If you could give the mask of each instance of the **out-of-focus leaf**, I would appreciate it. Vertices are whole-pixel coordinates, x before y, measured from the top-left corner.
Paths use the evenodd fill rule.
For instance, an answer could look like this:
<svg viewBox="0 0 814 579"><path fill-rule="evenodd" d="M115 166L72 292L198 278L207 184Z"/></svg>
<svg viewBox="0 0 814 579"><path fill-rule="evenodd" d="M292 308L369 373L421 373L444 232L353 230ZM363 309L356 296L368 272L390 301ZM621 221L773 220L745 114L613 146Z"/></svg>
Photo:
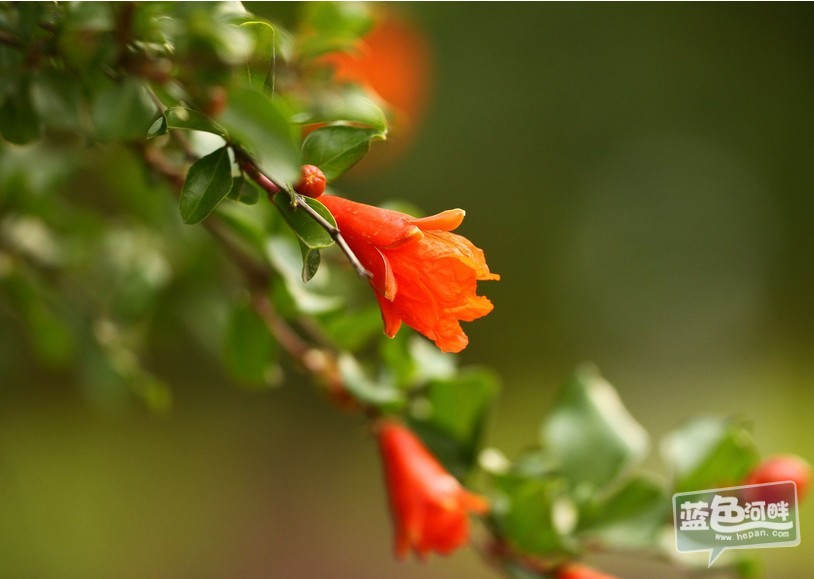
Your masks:
<svg viewBox="0 0 814 579"><path fill-rule="evenodd" d="M125 140L145 137L153 123L159 111L150 98L146 88L139 82L130 77L119 83L113 83L97 92L91 107L91 115L96 131L96 135L102 140Z"/></svg>
<svg viewBox="0 0 814 579"><path fill-rule="evenodd" d="M233 311L226 335L225 355L228 366L233 375L240 380L253 383L269 384L270 368L276 358L277 350L276 343L264 323L248 305L243 305L238 307Z"/></svg>
<svg viewBox="0 0 814 579"><path fill-rule="evenodd" d="M609 548L630 549L655 547L659 536L659 532L668 520L671 512L670 497L665 484L651 476L639 475L628 480L609 496L597 501L583 512L579 525L580 537L592 543L597 543Z"/></svg>
<svg viewBox="0 0 814 579"><path fill-rule="evenodd" d="M291 238L278 235L270 238L266 244L266 253L269 260L282 277L287 291L299 312L307 314L316 314L328 312L341 307L342 301L339 297L320 294L306 287L302 280L302 257L296 242ZM318 282L316 277L312 284Z"/></svg>
<svg viewBox="0 0 814 579"><path fill-rule="evenodd" d="M34 79L31 88L31 95L34 106L38 113L40 118L46 126L63 130L80 131L85 128L82 123L83 107L83 98L80 86L77 79L51 71L44 71Z"/></svg>
<svg viewBox="0 0 814 579"><path fill-rule="evenodd" d="M340 92L322 95L316 99L314 110L309 115L302 118L301 123L317 123L350 122L376 129L385 135L388 126L386 115L380 106L359 89L354 87L353 89L346 89Z"/></svg>
<svg viewBox="0 0 814 579"><path fill-rule="evenodd" d="M748 473L759 461L759 454L746 424L742 420L718 417L698 417L666 436L663 440L661 446L662 455L672 472L674 492L683 492L718 488L740 484Z"/></svg>
<svg viewBox="0 0 814 579"><path fill-rule="evenodd" d="M499 380L492 371L478 368L463 369L456 376L434 381L429 384L426 395L432 409L430 419L432 423L442 428L461 442L468 443L480 432L486 410L499 389Z"/></svg>
<svg viewBox="0 0 814 579"><path fill-rule="evenodd" d="M385 409L393 410L404 404L404 392L389 384L376 383L369 378L353 356L346 354L339 356L339 370L343 385L349 393L361 402Z"/></svg>
<svg viewBox="0 0 814 579"><path fill-rule="evenodd" d="M573 542L569 536L575 522L575 507L566 496L562 479L546 477L526 477L508 474L495 477L495 485L498 490L498 497L493 506L493 514L501 530L501 534L514 546L527 553L546 556L559 555L573 551Z"/></svg>
<svg viewBox="0 0 814 579"><path fill-rule="evenodd" d="M227 138L228 134L225 128L204 114L198 111L184 107L170 107L164 112L167 122L168 129L178 129L193 130L211 133Z"/></svg>
<svg viewBox="0 0 814 579"><path fill-rule="evenodd" d="M427 409L411 422L428 446L452 473L460 478L464 478L476 462L480 446L487 410L498 389L498 379L492 372L484 369L467 369L454 376L441 380L433 380L427 385L426 395Z"/></svg>
<svg viewBox="0 0 814 579"><path fill-rule="evenodd" d="M627 411L613 387L600 376L596 369L588 364L579 368L559 396L553 408L541 426L541 439L545 448L560 461L563 471L574 487L584 487L586 491L601 488L613 481L629 468L643 459L649 447L649 438L646 432Z"/></svg>
<svg viewBox="0 0 814 579"><path fill-rule="evenodd" d="M330 234L307 213L296 205L292 205L292 197L286 192L279 192L273 198L273 202L301 241L310 249L321 249L333 245L334 241ZM334 218L325 206L316 199L301 196L297 196L298 203L305 202L325 219L329 223L335 227L336 223Z"/></svg>
<svg viewBox="0 0 814 579"><path fill-rule="evenodd" d="M365 346L374 336L383 335L383 325L379 306L374 304L357 311L345 310L323 317L321 327L332 342L342 349L353 352Z"/></svg>
<svg viewBox="0 0 814 579"><path fill-rule="evenodd" d="M228 130L230 137L235 139L257 159L264 171L279 183L294 183L299 177L301 163L297 144L297 138L290 120L290 115L279 98L272 98L260 90L246 89L235 89L230 94L228 106L219 119L219 123Z"/></svg>
<svg viewBox="0 0 814 579"><path fill-rule="evenodd" d="M329 183L339 177L365 156L368 152L373 141L386 139L385 133L377 129L356 127L340 125L319 128L309 134L303 143L303 163L319 166Z"/></svg>
<svg viewBox="0 0 814 579"><path fill-rule="evenodd" d="M7 95L5 101L0 109L0 133L6 141L17 144L26 144L40 137L40 121L33 106L27 78L20 78L14 91Z"/></svg>
<svg viewBox="0 0 814 579"><path fill-rule="evenodd" d="M180 198L180 213L185 223L190 224L197 223L207 217L229 192L232 186L231 163L227 146L223 147L201 158L190 167Z"/></svg>
<svg viewBox="0 0 814 579"><path fill-rule="evenodd" d="M225 223L232 232L254 252L264 259L266 238L265 226L262 206L249 207L243 204L221 203L215 210L221 222Z"/></svg>
<svg viewBox="0 0 814 579"><path fill-rule="evenodd" d="M306 30L311 30L312 34L304 35L299 51L303 56L312 57L328 52L338 50L351 50L355 45L356 41L369 31L374 23L374 19L369 7L361 2L308 2L303 25Z"/></svg>
<svg viewBox="0 0 814 579"><path fill-rule="evenodd" d="M227 196L228 198L246 205L254 205L259 201L260 193L257 187L253 185L251 181L247 180L242 176L239 176L233 179L232 185Z"/></svg>

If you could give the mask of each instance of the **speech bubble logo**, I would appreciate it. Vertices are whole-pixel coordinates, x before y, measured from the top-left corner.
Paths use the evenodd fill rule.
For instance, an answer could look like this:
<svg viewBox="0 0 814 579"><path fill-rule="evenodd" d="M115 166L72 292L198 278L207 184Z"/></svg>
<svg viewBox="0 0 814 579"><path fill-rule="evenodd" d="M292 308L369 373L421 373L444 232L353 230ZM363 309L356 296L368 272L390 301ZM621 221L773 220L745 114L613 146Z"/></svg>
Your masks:
<svg viewBox="0 0 814 579"><path fill-rule="evenodd" d="M790 480L782 482L740 486L680 493L673 495L673 509L677 551L683 553L709 551L708 568L727 550L759 548L788 547L800 545L799 518L796 484Z"/></svg>

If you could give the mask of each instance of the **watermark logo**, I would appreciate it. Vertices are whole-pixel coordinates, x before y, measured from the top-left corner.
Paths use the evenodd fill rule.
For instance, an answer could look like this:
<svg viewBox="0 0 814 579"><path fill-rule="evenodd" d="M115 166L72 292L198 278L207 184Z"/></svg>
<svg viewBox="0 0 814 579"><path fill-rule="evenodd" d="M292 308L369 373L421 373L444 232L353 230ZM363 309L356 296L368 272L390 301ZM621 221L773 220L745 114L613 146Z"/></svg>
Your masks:
<svg viewBox="0 0 814 579"><path fill-rule="evenodd" d="M714 489L673 494L673 507L676 536L676 548L680 552L710 551L708 567L727 549L737 549L797 546L800 542L797 492L795 482L782 482Z"/></svg>

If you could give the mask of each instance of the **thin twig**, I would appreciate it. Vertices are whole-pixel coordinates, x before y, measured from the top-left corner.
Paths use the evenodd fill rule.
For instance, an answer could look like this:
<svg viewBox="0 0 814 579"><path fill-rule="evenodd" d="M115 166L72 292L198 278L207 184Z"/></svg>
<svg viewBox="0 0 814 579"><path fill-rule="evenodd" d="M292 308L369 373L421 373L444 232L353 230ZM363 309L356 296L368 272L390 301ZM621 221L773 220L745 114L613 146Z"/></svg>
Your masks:
<svg viewBox="0 0 814 579"><path fill-rule="evenodd" d="M276 181L262 169L254 159L244 150L238 146L233 145L240 166L251 179L273 196L282 191L286 190L293 200L293 205L301 209L327 232L346 256L351 265L360 277L364 279L372 279L372 273L366 269L349 246L338 228L328 221L305 201L305 197L294 191L288 189Z"/></svg>

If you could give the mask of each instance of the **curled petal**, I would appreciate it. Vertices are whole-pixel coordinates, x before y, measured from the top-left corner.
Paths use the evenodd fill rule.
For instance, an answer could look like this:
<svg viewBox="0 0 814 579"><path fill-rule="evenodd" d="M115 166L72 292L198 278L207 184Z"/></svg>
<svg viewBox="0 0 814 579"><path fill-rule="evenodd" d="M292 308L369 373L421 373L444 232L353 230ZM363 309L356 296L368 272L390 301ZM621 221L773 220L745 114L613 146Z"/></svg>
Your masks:
<svg viewBox="0 0 814 579"><path fill-rule="evenodd" d="M460 209L448 210L433 216L417 219L402 213L380 209L325 194L321 199L332 213L349 245L362 263L373 275L370 283L378 296L387 335L393 337L400 327L402 321L434 341L443 352L458 352L467 346L468 340L460 325L461 321L472 321L490 313L494 307L487 298L477 295L477 280L499 280L499 275L490 272L482 251L464 237L450 232L461 224L465 212Z"/></svg>

